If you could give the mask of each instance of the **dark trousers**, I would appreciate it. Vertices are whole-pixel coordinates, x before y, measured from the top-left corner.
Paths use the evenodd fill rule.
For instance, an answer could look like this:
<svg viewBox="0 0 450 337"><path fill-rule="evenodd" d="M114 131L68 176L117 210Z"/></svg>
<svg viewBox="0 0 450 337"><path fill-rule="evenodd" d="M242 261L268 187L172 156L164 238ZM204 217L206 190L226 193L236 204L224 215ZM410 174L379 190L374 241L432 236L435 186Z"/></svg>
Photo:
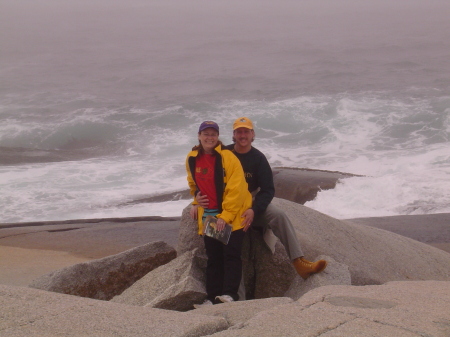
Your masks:
<svg viewBox="0 0 450 337"><path fill-rule="evenodd" d="M241 254L243 238L245 233L241 230L232 231L228 244L226 245L217 240L210 237L204 236L204 240L206 252L208 258L206 272L206 284L207 298L216 304L215 297L221 295L229 295L235 300L239 300L238 291L242 275L242 265Z"/></svg>

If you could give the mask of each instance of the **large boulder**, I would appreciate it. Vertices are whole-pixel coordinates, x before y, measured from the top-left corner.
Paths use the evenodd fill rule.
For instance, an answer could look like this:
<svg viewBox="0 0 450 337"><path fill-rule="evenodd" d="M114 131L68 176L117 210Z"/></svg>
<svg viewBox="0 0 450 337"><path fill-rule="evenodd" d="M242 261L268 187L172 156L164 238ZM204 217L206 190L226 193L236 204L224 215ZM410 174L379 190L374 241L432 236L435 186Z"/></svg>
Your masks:
<svg viewBox="0 0 450 337"><path fill-rule="evenodd" d="M232 327L236 328L243 325L248 321L259 314L277 307L282 309L283 305L294 303L292 299L287 297L274 297L272 298L261 299L255 300L239 301L231 303L227 303L219 305L207 306L203 306L191 312L195 314L200 314L215 317L223 317Z"/></svg>
<svg viewBox="0 0 450 337"><path fill-rule="evenodd" d="M312 336L326 336L330 337L345 336L362 336L405 337L426 336L445 337L449 336L450 330L448 304L450 297L450 282L436 281L404 281L400 282L389 282L383 285L374 285L361 287L353 286L330 285L314 289L295 302L270 307L242 323L215 334L214 337L256 337L289 336L301 337ZM198 310L202 314L227 318L230 311L246 312L247 302L236 302L218 305L222 310L221 315L214 311L208 313L210 309ZM264 305L262 300L255 301Z"/></svg>
<svg viewBox="0 0 450 337"><path fill-rule="evenodd" d="M55 336L137 336L197 337L213 335L218 337L313 336L380 336L387 337L410 336L424 336L447 337L450 331L448 304L450 300L450 281L403 281L371 286L324 286L310 291L297 301L287 298L276 298L220 304L186 312L171 311L71 296L22 287L0 285L0 329L2 337Z"/></svg>
<svg viewBox="0 0 450 337"><path fill-rule="evenodd" d="M348 266L337 262L329 256L321 255L316 258L319 259L325 259L328 263L326 269L321 273L309 278L305 281L300 277L295 277L291 283L289 288L284 295L294 300L298 299L311 290L320 287L330 285L351 285L351 277Z"/></svg>
<svg viewBox="0 0 450 337"><path fill-rule="evenodd" d="M274 198L273 203L283 209L292 222L307 259L311 259L323 254L331 257L336 261L348 266L350 272L353 285L383 284L389 281L404 280L450 280L450 254L439 249L397 234L376 228L339 220L301 205L282 199Z"/></svg>
<svg viewBox="0 0 450 337"><path fill-rule="evenodd" d="M324 272L313 276L305 282L296 273L281 243L277 242L274 255L263 241L262 234L256 231L249 231L244 241L243 250L244 279L247 299L281 296L288 294L294 298L298 298L307 291L320 286L334 284L346 284L361 285L380 284L397 280L450 280L450 254L436 248L384 230L335 219L304 206L282 199L274 198L273 203L285 211L291 220L307 260L316 260L322 255L329 257L330 264ZM183 210L177 249L179 253L197 248L200 252L204 251L203 242L197 234L197 223L189 218L189 206Z"/></svg>
<svg viewBox="0 0 450 337"><path fill-rule="evenodd" d="M175 311L128 305L73 296L24 287L0 285L0 336L5 337L54 337L58 336L71 337L78 337L82 336L99 337L124 336L129 337L152 337L156 336L173 337L195 337L208 336L231 327L224 317L196 314L194 310L188 313Z"/></svg>
<svg viewBox="0 0 450 337"><path fill-rule="evenodd" d="M274 253L268 248L264 241L262 233L256 230L249 230L244 239L242 252L243 268L243 276L245 288L245 299L251 299L266 298L283 296L297 276L297 274L290 261L283 245L277 240Z"/></svg>
<svg viewBox="0 0 450 337"><path fill-rule="evenodd" d="M38 289L96 299L104 300L108 300L121 293L143 276L154 269L169 262L176 257L176 252L174 248L161 241L158 241L134 248L118 254L99 259L73 265L42 276L33 281L29 286Z"/></svg>
<svg viewBox="0 0 450 337"><path fill-rule="evenodd" d="M360 285L383 284L389 281L404 280L450 280L450 254L436 248L384 230L335 219L314 210L286 200L275 198L272 202L283 210L291 220L307 260L318 260L321 256L329 261L329 266L322 273L314 275L305 281L297 275L281 243L277 241L274 255L266 245L260 232L252 230L248 232L243 244L243 272L247 299L256 299L286 296L296 300L312 289L326 285ZM154 270L137 282L114 301L136 305L184 311L192 308L192 304L201 302L206 296L204 284L205 256L203 241L198 235L196 221L189 219L189 205L183 211L178 242L179 258ZM103 293L105 288L102 277L95 277L87 286L82 273L78 274L79 269L73 267L72 274L65 272L66 278L52 276L39 288L50 290L48 283L52 281L62 287L66 282L70 287L59 291L85 297L87 289L91 292L88 297ZM100 263L93 265L91 261L91 268L105 269L104 265ZM95 270L89 269L87 274L95 275ZM84 292L77 291L81 284ZM93 298L108 298L105 296Z"/></svg>
<svg viewBox="0 0 450 337"><path fill-rule="evenodd" d="M242 252L243 266L243 271L246 299L265 298L283 296L285 292L289 289L292 281L297 275L288 257L283 245L278 241L275 246L275 251L274 255L264 242L261 232L254 230L249 230L244 239ZM205 258L206 256L203 239L197 234L197 221L193 220L189 217L189 211L191 206L187 206L183 211L180 223L177 251L179 255L193 250L198 249L196 254Z"/></svg>
<svg viewBox="0 0 450 337"><path fill-rule="evenodd" d="M183 311L191 310L194 303L201 303L204 299L206 295L204 271L206 267L206 262L205 258L197 255L198 248L191 251L187 252L178 257L167 264L156 269L146 275L121 294L112 299L113 302L164 309Z"/></svg>
<svg viewBox="0 0 450 337"><path fill-rule="evenodd" d="M275 191L275 197L281 198L301 204L314 199L319 191L324 190L333 189L340 179L358 176L353 174L333 171L317 170L302 168L273 168L273 171Z"/></svg>
<svg viewBox="0 0 450 337"><path fill-rule="evenodd" d="M197 220L191 219L189 213L191 206L190 204L183 209L179 227L177 248L176 246L178 255L184 254L186 252L199 248L197 254L202 254L206 257L203 239L202 237L198 235L198 229Z"/></svg>

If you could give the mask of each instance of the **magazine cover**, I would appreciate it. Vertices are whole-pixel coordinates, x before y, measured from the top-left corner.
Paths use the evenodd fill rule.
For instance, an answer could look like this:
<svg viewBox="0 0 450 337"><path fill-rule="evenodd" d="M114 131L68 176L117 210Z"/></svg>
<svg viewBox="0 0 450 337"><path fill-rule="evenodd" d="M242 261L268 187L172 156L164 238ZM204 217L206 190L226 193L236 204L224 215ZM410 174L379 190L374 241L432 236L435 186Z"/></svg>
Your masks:
<svg viewBox="0 0 450 337"><path fill-rule="evenodd" d="M225 245L228 244L229 239L232 231L232 226L228 224L226 224L225 228L221 231L216 230L216 224L218 219L214 217L211 216L207 216L204 222L203 231L204 235L205 235L218 240L225 244Z"/></svg>

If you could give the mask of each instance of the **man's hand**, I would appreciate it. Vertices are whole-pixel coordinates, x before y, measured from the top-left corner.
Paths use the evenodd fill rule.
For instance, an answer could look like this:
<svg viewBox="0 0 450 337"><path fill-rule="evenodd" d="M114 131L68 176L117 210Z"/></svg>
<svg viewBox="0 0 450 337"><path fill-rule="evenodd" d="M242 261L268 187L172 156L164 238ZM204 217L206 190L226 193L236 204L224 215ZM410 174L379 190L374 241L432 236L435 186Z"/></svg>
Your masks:
<svg viewBox="0 0 450 337"><path fill-rule="evenodd" d="M207 195L203 195L201 191L199 191L196 196L196 200L200 206L204 208L208 208L209 204L209 200Z"/></svg>
<svg viewBox="0 0 450 337"><path fill-rule="evenodd" d="M190 217L195 220L197 220L198 214L198 205L192 205L191 209L190 210Z"/></svg>
<svg viewBox="0 0 450 337"><path fill-rule="evenodd" d="M249 228L254 218L254 211L251 209L247 209L242 215L241 217L244 218L244 219L241 224L242 225L245 227L243 229L245 233Z"/></svg>

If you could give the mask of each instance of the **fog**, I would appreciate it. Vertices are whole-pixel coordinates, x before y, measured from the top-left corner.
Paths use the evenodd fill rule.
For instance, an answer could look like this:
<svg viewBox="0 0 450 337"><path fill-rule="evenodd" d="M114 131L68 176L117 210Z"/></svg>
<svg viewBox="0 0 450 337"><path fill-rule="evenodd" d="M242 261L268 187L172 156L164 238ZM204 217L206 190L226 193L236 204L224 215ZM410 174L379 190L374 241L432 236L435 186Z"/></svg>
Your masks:
<svg viewBox="0 0 450 337"><path fill-rule="evenodd" d="M121 95L124 101L146 100L146 104L158 101L188 100L192 96L216 99L243 98L272 98L306 93L393 89L398 90L412 86L450 88L450 2L434 0L422 1L358 1L354 0L282 1L213 1L87 0L71 1L49 0L0 0L0 55L1 93L31 93L37 90L56 90L67 92L89 92L97 96Z"/></svg>

